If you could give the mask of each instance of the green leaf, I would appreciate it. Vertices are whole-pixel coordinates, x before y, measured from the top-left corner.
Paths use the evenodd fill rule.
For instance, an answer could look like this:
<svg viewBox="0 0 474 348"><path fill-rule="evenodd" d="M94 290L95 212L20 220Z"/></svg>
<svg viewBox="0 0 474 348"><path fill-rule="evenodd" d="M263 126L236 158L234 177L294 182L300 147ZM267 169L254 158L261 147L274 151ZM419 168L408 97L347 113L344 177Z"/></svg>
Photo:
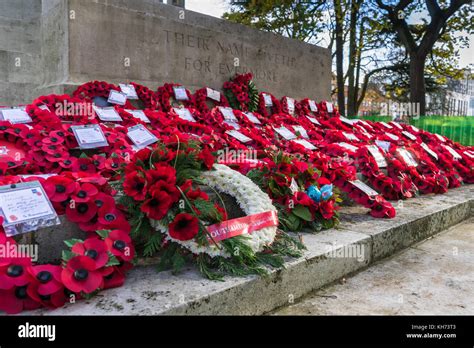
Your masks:
<svg viewBox="0 0 474 348"><path fill-rule="evenodd" d="M107 238L110 232L110 230L97 230L96 232L98 235L104 239Z"/></svg>
<svg viewBox="0 0 474 348"><path fill-rule="evenodd" d="M61 257L63 261L67 263L69 260L75 256L77 255L69 250L63 250L62 253L62 257Z"/></svg>
<svg viewBox="0 0 474 348"><path fill-rule="evenodd" d="M108 252L109 259L105 266L107 267L109 266L113 266L120 265L120 263L116 257L110 252Z"/></svg>
<svg viewBox="0 0 474 348"><path fill-rule="evenodd" d="M72 238L74 239L65 240L64 243L65 243L67 247L71 248L73 248L71 247L77 243L83 243L83 240L79 239Z"/></svg>
<svg viewBox="0 0 474 348"><path fill-rule="evenodd" d="M309 209L309 208L306 207L301 205L297 205L292 211L293 214L302 219L306 221L312 221L312 215Z"/></svg>

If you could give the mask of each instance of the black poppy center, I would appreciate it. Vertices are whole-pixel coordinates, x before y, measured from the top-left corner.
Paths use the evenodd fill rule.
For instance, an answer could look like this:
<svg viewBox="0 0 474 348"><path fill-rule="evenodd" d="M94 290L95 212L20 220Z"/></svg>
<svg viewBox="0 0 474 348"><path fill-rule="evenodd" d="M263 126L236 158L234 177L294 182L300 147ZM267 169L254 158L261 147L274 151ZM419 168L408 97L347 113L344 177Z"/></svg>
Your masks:
<svg viewBox="0 0 474 348"><path fill-rule="evenodd" d="M124 241L120 240L115 240L113 244L113 247L118 250L122 250L126 247L126 243Z"/></svg>
<svg viewBox="0 0 474 348"><path fill-rule="evenodd" d="M55 145L50 145L49 144L48 149L52 149L53 150L57 148Z"/></svg>
<svg viewBox="0 0 474 348"><path fill-rule="evenodd" d="M52 142L56 142L59 140L55 137L52 137L51 140Z"/></svg>
<svg viewBox="0 0 474 348"><path fill-rule="evenodd" d="M59 153L57 153L53 156L56 158L60 158L61 156L61 154Z"/></svg>
<svg viewBox="0 0 474 348"><path fill-rule="evenodd" d="M110 213L109 213L105 215L104 218L106 221L111 222L109 221L113 221L117 218L116 217L114 214Z"/></svg>
<svg viewBox="0 0 474 348"><path fill-rule="evenodd" d="M78 197L80 198L84 198L88 195L87 194L84 190L80 190L77 194Z"/></svg>
<svg viewBox="0 0 474 348"><path fill-rule="evenodd" d="M26 286L21 286L23 287L18 287L15 291L15 296L19 299L25 299L27 296Z"/></svg>
<svg viewBox="0 0 474 348"><path fill-rule="evenodd" d="M69 165L71 164L71 161L70 160L66 160L65 159L64 164Z"/></svg>
<svg viewBox="0 0 474 348"><path fill-rule="evenodd" d="M141 191L144 187L144 183L140 182L139 182L135 184L135 188L137 191Z"/></svg>
<svg viewBox="0 0 474 348"><path fill-rule="evenodd" d="M64 193L66 191L66 187L63 185L60 184L56 185L56 192L59 193Z"/></svg>
<svg viewBox="0 0 474 348"><path fill-rule="evenodd" d="M74 278L81 281L87 279L88 275L88 271L84 269L79 269L74 272Z"/></svg>
<svg viewBox="0 0 474 348"><path fill-rule="evenodd" d="M81 164L80 167L81 170L87 170L88 167L87 164Z"/></svg>
<svg viewBox="0 0 474 348"><path fill-rule="evenodd" d="M23 273L23 267L19 265L11 265L7 270L7 275L11 277L18 277L22 275Z"/></svg>
<svg viewBox="0 0 474 348"><path fill-rule="evenodd" d="M100 208L101 207L102 207L104 203L103 202L102 200L98 199L96 200L95 201L96 206Z"/></svg>
<svg viewBox="0 0 474 348"><path fill-rule="evenodd" d="M98 255L98 252L96 250L92 249L88 249L87 251L86 249L85 256L87 256L93 259L96 259Z"/></svg>
<svg viewBox="0 0 474 348"><path fill-rule="evenodd" d="M52 279L52 274L48 271L42 271L38 273L36 277L41 283L46 283Z"/></svg>
<svg viewBox="0 0 474 348"><path fill-rule="evenodd" d="M116 163L114 163L110 166L113 168L117 168L118 166L118 164Z"/></svg>
<svg viewBox="0 0 474 348"><path fill-rule="evenodd" d="M83 214L87 212L88 210L88 205L83 203L82 203L78 205L77 209L79 213Z"/></svg>

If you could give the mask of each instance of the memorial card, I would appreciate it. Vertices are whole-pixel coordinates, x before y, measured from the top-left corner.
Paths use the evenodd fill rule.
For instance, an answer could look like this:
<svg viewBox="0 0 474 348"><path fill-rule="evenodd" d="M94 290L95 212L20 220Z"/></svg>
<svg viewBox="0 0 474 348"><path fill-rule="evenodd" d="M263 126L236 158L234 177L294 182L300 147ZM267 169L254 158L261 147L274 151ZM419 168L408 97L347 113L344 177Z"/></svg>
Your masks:
<svg viewBox="0 0 474 348"><path fill-rule="evenodd" d="M128 131L127 135L138 148L143 148L149 145L158 141L158 138L147 129L144 125L140 124L137 125L129 128L128 127Z"/></svg>
<svg viewBox="0 0 474 348"><path fill-rule="evenodd" d="M143 110L134 110L126 109L124 110L131 114L132 114L133 117L139 119L144 122L147 123L151 123L147 116L145 114Z"/></svg>
<svg viewBox="0 0 474 348"><path fill-rule="evenodd" d="M107 102L113 104L123 105L125 104L127 99L127 95L124 93L111 89L108 97Z"/></svg>
<svg viewBox="0 0 474 348"><path fill-rule="evenodd" d="M108 146L108 142L99 125L95 124L96 125L91 125L71 126L71 130L72 129L77 141L80 148L83 149L89 149L101 147Z"/></svg>
<svg viewBox="0 0 474 348"><path fill-rule="evenodd" d="M30 181L32 182L20 183L13 185L0 186L0 214L3 218L3 227L7 236L13 236L37 230L41 228L60 224L59 219L52 205L44 191L39 181Z"/></svg>
<svg viewBox="0 0 474 348"><path fill-rule="evenodd" d="M103 108L93 105L93 108L99 119L105 122L118 122L122 121L122 119L118 113L114 108L115 107L103 107Z"/></svg>
<svg viewBox="0 0 474 348"><path fill-rule="evenodd" d="M21 108L7 108L3 109L0 109L0 113L2 120L9 121L13 124L23 123L27 123L32 122L31 118L25 110Z"/></svg>

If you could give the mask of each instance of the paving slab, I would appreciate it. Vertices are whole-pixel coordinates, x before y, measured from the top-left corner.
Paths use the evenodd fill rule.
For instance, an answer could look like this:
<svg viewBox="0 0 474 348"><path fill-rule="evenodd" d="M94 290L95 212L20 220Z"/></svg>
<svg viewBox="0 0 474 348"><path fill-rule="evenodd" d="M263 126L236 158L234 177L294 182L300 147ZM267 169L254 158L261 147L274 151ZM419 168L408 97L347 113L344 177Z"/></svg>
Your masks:
<svg viewBox="0 0 474 348"><path fill-rule="evenodd" d="M427 240L412 246L391 257L376 264L341 283L333 284L308 295L298 302L275 311L275 315L468 315L474 315L474 218L469 219Z"/></svg>

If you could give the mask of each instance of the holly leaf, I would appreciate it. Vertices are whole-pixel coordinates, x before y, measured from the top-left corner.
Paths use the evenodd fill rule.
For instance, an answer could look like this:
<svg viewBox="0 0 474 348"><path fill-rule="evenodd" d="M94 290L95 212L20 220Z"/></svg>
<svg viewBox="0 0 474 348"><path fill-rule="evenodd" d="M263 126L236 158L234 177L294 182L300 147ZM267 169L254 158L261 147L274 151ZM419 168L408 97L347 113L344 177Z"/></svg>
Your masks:
<svg viewBox="0 0 474 348"><path fill-rule="evenodd" d="M292 211L293 214L302 219L306 221L312 221L312 215L309 209L309 208L306 207L302 205L297 205Z"/></svg>

